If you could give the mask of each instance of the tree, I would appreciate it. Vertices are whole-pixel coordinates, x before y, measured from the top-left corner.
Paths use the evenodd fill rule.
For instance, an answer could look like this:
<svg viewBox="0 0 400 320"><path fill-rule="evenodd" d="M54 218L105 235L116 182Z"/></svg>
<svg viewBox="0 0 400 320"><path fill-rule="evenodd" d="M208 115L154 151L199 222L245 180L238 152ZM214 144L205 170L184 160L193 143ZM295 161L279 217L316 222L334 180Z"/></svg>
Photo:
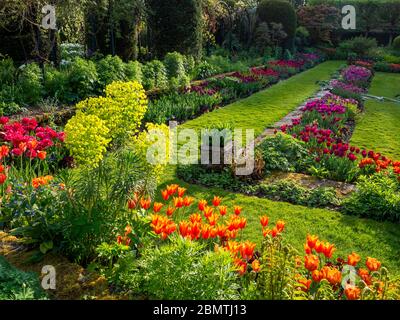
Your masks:
<svg viewBox="0 0 400 320"><path fill-rule="evenodd" d="M166 53L176 51L185 54L190 54L200 58L202 49L202 1L196 0L170 0L166 1L152 0L148 0L150 12L148 23L150 29L152 49L156 57L163 57Z"/></svg>
<svg viewBox="0 0 400 320"><path fill-rule="evenodd" d="M275 23L282 24L284 30L287 35L285 47L289 49L293 49L295 33L297 25L297 20L296 13L291 3L283 0L264 0L258 5L257 10L257 15L260 22Z"/></svg>
<svg viewBox="0 0 400 320"><path fill-rule="evenodd" d="M299 24L304 27L309 31L311 38L314 43L325 42L331 43L331 34L335 29L339 28L340 16L340 12L336 7L327 5L317 5L315 6L305 6L300 8L297 13L298 16Z"/></svg>

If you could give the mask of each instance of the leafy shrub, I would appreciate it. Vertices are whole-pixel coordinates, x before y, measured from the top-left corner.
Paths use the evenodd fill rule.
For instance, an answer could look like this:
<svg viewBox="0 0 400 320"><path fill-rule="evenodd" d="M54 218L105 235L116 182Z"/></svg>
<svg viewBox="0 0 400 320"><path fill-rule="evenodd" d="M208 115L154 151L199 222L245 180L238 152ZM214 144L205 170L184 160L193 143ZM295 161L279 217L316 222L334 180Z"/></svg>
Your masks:
<svg viewBox="0 0 400 320"><path fill-rule="evenodd" d="M356 190L346 201L343 208L346 213L379 220L385 220L399 222L400 220L400 187L399 183L396 179L381 173L370 176L363 176L359 177Z"/></svg>
<svg viewBox="0 0 400 320"><path fill-rule="evenodd" d="M177 52L171 52L173 53L168 53L164 58L163 62L165 66L167 71L167 75L169 79L176 78L178 81L186 76L186 73L184 63L184 56Z"/></svg>
<svg viewBox="0 0 400 320"><path fill-rule="evenodd" d="M263 195L273 200L285 201L290 203L312 207L318 207L337 206L339 203L334 189L321 187L319 188L309 189L302 186L294 181L288 180L282 180L269 184L262 184L254 189Z"/></svg>
<svg viewBox="0 0 400 320"><path fill-rule="evenodd" d="M195 71L195 78L198 79L205 79L210 77L218 72L216 68L206 61L204 61L202 62L196 66Z"/></svg>
<svg viewBox="0 0 400 320"><path fill-rule="evenodd" d="M347 54L355 53L357 56L362 57L367 55L370 50L376 48L377 46L377 42L375 38L370 38L359 36L360 37L355 37L349 40L344 41L339 44L339 49L341 50Z"/></svg>
<svg viewBox="0 0 400 320"><path fill-rule="evenodd" d="M107 85L115 81L121 81L126 80L125 70L126 70L125 66L122 60L117 56L106 55L106 57L97 62L96 66L97 74L98 72L99 82L102 89Z"/></svg>
<svg viewBox="0 0 400 320"><path fill-rule="evenodd" d="M261 22L272 23L278 23L282 24L284 30L287 36L287 42L286 47L292 50L297 24L297 20L296 13L291 3L286 1L276 0L265 0L260 2L257 8L257 14L258 18Z"/></svg>
<svg viewBox="0 0 400 320"><path fill-rule="evenodd" d="M21 88L20 95L20 103L30 105L36 105L42 97L43 93L43 82L42 73L39 67L36 63L29 63L31 64L24 65L20 67L20 71L18 77L18 84Z"/></svg>
<svg viewBox="0 0 400 320"><path fill-rule="evenodd" d="M194 57L191 55L185 55L187 56L183 56L184 60L184 64L185 72L187 75L191 77L193 74L196 64Z"/></svg>
<svg viewBox="0 0 400 320"><path fill-rule="evenodd" d="M159 89L163 89L167 87L168 81L167 75L167 71L164 65L161 61L157 60L152 60L143 66L142 70L143 72L143 85L146 90L150 90L155 88Z"/></svg>
<svg viewBox="0 0 400 320"><path fill-rule="evenodd" d="M400 64L400 56L397 56L388 54L383 56L384 60L385 61L392 64Z"/></svg>
<svg viewBox="0 0 400 320"><path fill-rule="evenodd" d="M77 94L71 91L74 89L69 86L69 75L68 71L62 69L61 71L49 65L45 65L45 71L46 75L44 84L47 97L53 97L58 100L62 103L71 103L78 100ZM94 85L90 90L94 89Z"/></svg>
<svg viewBox="0 0 400 320"><path fill-rule="evenodd" d="M78 111L75 116L68 121L65 127L66 138L65 143L75 161L79 164L91 166L97 166L98 164L103 158L107 150L108 145L111 140L109 136L109 130L106 125L106 122L102 120L96 115L86 114L82 111Z"/></svg>
<svg viewBox="0 0 400 320"><path fill-rule="evenodd" d="M173 0L167 1L149 0L148 5L150 14L148 21L149 26L152 31L152 38L151 40L152 48L157 57L163 57L169 52L177 51L183 54L190 54L197 57L201 56L202 44L202 33L203 29L202 10L202 4L196 0Z"/></svg>
<svg viewBox="0 0 400 320"><path fill-rule="evenodd" d="M69 195L62 211L63 239L61 246L62 251L69 257L79 262L87 263L96 257L96 248L104 242L109 243L115 240L115 231L125 227L127 222L132 218L132 212L128 211L127 203L133 192L153 194L157 184L152 173L147 170L147 162L143 162L141 158L133 148L126 148L121 150L108 154L100 161L96 167L81 166L69 172L65 179L66 188L70 188L75 191Z"/></svg>
<svg viewBox="0 0 400 320"><path fill-rule="evenodd" d="M125 66L125 71L126 79L130 81L138 81L136 82L142 83L143 77L142 69L142 65L140 62L136 61L129 61Z"/></svg>
<svg viewBox="0 0 400 320"><path fill-rule="evenodd" d="M392 45L395 50L400 50L400 36L397 36L393 41Z"/></svg>
<svg viewBox="0 0 400 320"><path fill-rule="evenodd" d="M0 256L0 300L29 300L46 299L46 295L40 286L39 277L35 274L31 272L24 272L17 269L9 264L4 257Z"/></svg>
<svg viewBox="0 0 400 320"><path fill-rule="evenodd" d="M142 86L137 82L113 82L105 88L106 97L93 97L80 102L76 106L77 110L81 110L86 114L94 115L103 121L108 130L109 137L116 143L121 143L128 136L136 132L140 126L142 120L147 108L147 98Z"/></svg>
<svg viewBox="0 0 400 320"><path fill-rule="evenodd" d="M238 298L238 280L233 263L232 259L229 253L220 251L216 252L206 251L202 244L178 237L169 244L156 248L150 248L144 252L140 263L143 273L143 287L150 297L157 299L191 300L208 299L226 300Z"/></svg>
<svg viewBox="0 0 400 320"><path fill-rule="evenodd" d="M11 85L14 83L14 79L16 72L16 68L15 68L13 60L10 58L6 58L1 60L0 61L0 82L2 86L7 85Z"/></svg>
<svg viewBox="0 0 400 320"><path fill-rule="evenodd" d="M98 85L98 75L95 63L91 61L80 58L76 58L68 67L68 85L69 89L72 94L72 101L77 101L81 99L85 98L94 94Z"/></svg>
<svg viewBox="0 0 400 320"><path fill-rule="evenodd" d="M307 148L306 148L305 144L288 135L278 134L274 137L263 141L258 148L262 153L265 164L265 171L273 171L275 170L287 172L295 172L303 171L307 166L310 161Z"/></svg>
<svg viewBox="0 0 400 320"><path fill-rule="evenodd" d="M74 60L74 59L78 57L83 58L85 54L85 50L83 45L78 43L63 43L60 45L61 59L65 62L70 62Z"/></svg>

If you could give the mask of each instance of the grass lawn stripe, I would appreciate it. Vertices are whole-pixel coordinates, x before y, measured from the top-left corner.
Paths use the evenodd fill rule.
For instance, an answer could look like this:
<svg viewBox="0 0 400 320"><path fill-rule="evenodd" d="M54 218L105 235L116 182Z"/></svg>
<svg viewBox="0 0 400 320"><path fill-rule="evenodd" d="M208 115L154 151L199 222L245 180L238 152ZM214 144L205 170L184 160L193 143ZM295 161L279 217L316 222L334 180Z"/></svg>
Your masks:
<svg viewBox="0 0 400 320"><path fill-rule="evenodd" d="M400 160L400 103L382 102L372 99L365 102L365 112L358 117L355 131L351 140L351 143L360 147L379 152L395 160ZM400 94L400 74L380 73L376 73L371 86L369 93L373 95L394 98Z"/></svg>

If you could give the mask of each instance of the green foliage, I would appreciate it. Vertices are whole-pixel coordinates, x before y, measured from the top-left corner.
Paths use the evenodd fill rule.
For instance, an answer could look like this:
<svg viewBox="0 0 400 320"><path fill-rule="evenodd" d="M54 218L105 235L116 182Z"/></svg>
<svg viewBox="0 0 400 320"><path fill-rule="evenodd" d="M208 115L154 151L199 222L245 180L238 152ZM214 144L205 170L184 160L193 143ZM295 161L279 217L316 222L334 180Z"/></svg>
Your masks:
<svg viewBox="0 0 400 320"><path fill-rule="evenodd" d="M265 169L267 172L276 170L286 172L300 172L304 170L310 162L308 151L304 143L288 135L282 134L277 134L275 137L264 140L258 147L262 154L265 164Z"/></svg>
<svg viewBox="0 0 400 320"><path fill-rule="evenodd" d="M204 79L208 78L217 73L218 73L217 69L212 65L206 61L203 61L196 66L195 71L195 78L198 79Z"/></svg>
<svg viewBox="0 0 400 320"><path fill-rule="evenodd" d="M174 93L163 96L157 100L150 102L145 118L145 122L152 122L160 124L166 123L170 120L174 120L181 122L192 118L208 110L212 109L221 102L221 97L218 95L202 95L193 92L184 94Z"/></svg>
<svg viewBox="0 0 400 320"><path fill-rule="evenodd" d="M115 81L122 81L126 80L125 70L125 65L121 59L117 56L106 55L106 57L97 62L96 66L97 74L98 72L99 82L102 89L107 85Z"/></svg>
<svg viewBox="0 0 400 320"><path fill-rule="evenodd" d="M15 68L13 60L10 58L6 58L1 60L0 61L0 82L2 86L7 85L11 85L14 83L14 79L16 72L16 68Z"/></svg>
<svg viewBox="0 0 400 320"><path fill-rule="evenodd" d="M98 84L98 75L95 63L91 61L80 58L76 58L68 67L68 79L67 83L69 92L71 92L72 97L71 101L76 101L94 94Z"/></svg>
<svg viewBox="0 0 400 320"><path fill-rule="evenodd" d="M42 97L43 91L43 84L42 73L39 67L36 63L29 63L31 64L24 65L19 68L20 70L18 77L18 84L20 87L20 101L18 101L22 104L32 105L36 105Z"/></svg>
<svg viewBox="0 0 400 320"><path fill-rule="evenodd" d="M169 79L175 78L179 80L178 81L186 76L186 74L184 62L184 56L177 52L171 52L173 53L169 53L164 57L164 61L163 61L167 71L167 75Z"/></svg>
<svg viewBox="0 0 400 320"><path fill-rule="evenodd" d="M48 185L42 186L35 188L30 184L23 183L20 179L12 179L14 192L11 193L9 199L2 204L2 215L0 219L1 223L5 223L7 227L12 228L11 233L24 238L24 240L35 246L43 245L47 243L51 248L53 243L59 243L61 235L61 225L57 222L61 212L65 203L62 197L62 190L58 184L53 181Z"/></svg>
<svg viewBox="0 0 400 320"><path fill-rule="evenodd" d="M39 279L37 275L33 273L29 272L24 272L17 269L9 264L4 257L0 256L0 300L31 300L46 299L46 295L42 289L40 285Z"/></svg>
<svg viewBox="0 0 400 320"><path fill-rule="evenodd" d="M146 164L133 148L126 148L106 155L96 168L84 166L79 167L69 172L69 176L65 178L65 185L75 191L68 198L62 212L63 230L63 241L61 248L67 255L77 261L85 263L96 257L95 250L100 244L113 242L116 238L116 231L123 229L132 218L132 212L128 211L126 204L132 192L136 191L141 193L152 194L157 186L153 171L146 170Z"/></svg>
<svg viewBox="0 0 400 320"><path fill-rule="evenodd" d="M360 37L355 37L349 40L344 41L339 44L339 50L347 54L355 53L359 57L361 57L366 56L371 49L375 49L377 47L377 43L376 39L359 36Z"/></svg>
<svg viewBox="0 0 400 320"><path fill-rule="evenodd" d="M157 60L152 60L143 66L142 70L143 72L143 85L146 90L156 89L165 89L168 84L167 71L164 65L161 61Z"/></svg>
<svg viewBox="0 0 400 320"><path fill-rule="evenodd" d="M74 59L78 57L83 58L85 54L84 46L78 43L63 43L60 45L61 59L68 63L69 62L73 61Z"/></svg>
<svg viewBox="0 0 400 320"><path fill-rule="evenodd" d="M400 36L397 36L393 41L392 46L395 50L400 50Z"/></svg>
<svg viewBox="0 0 400 320"><path fill-rule="evenodd" d="M396 178L381 173L368 177L362 176L358 179L356 191L345 201L343 209L346 213L379 220L385 220L399 222L400 220L400 186Z"/></svg>
<svg viewBox="0 0 400 320"><path fill-rule="evenodd" d="M260 2L257 8L257 14L258 18L261 22L272 23L278 23L282 24L284 30L287 35L286 48L292 49L294 39L297 25L297 20L296 13L291 3L286 1L278 0L265 0Z"/></svg>
<svg viewBox="0 0 400 320"><path fill-rule="evenodd" d="M256 280L256 289L254 293L255 297L252 297L259 299L276 300L293 299L296 289L295 276L296 272L295 263L295 257L296 251L289 245L282 243L282 238L279 236L275 238L269 236L264 238L261 249L261 258L260 256L261 269Z"/></svg>
<svg viewBox="0 0 400 320"><path fill-rule="evenodd" d="M168 52L176 51L185 54L191 54L197 57L201 56L202 44L202 30L203 26L202 17L202 3L196 0L177 0L165 1L151 0L148 1L151 14L148 20L149 26L152 31L152 44L154 52L157 57L162 57Z"/></svg>
<svg viewBox="0 0 400 320"><path fill-rule="evenodd" d="M142 69L142 65L140 62L136 61L131 61L126 64L125 65L125 73L127 80L132 81L136 81L140 83L142 83L143 77Z"/></svg>
<svg viewBox="0 0 400 320"><path fill-rule="evenodd" d="M143 288L151 298L159 299L188 300L226 300L238 298L238 280L230 254L224 251L220 251L214 252L205 250L204 246L197 242L177 237L169 244L161 246L158 248L149 248L144 252L140 262L141 271L143 272Z"/></svg>

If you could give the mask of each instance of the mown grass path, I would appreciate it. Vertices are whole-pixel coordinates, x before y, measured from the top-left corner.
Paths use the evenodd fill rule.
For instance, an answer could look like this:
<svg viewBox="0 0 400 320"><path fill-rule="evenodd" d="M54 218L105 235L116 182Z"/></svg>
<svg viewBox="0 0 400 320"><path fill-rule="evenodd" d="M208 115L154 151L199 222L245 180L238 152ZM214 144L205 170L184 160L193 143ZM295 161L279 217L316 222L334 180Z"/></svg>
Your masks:
<svg viewBox="0 0 400 320"><path fill-rule="evenodd" d="M355 130L352 138L351 143L360 147L379 152L395 160L400 160L400 103L382 102L372 99L365 102L365 112L359 116ZM400 94L400 74L381 73L377 73L373 80L369 93L373 95L394 98Z"/></svg>
<svg viewBox="0 0 400 320"><path fill-rule="evenodd" d="M330 79L331 75L344 63L340 61L327 61L311 69L296 75L271 87L229 105L205 114L193 120L187 122L180 127L187 128L199 129L223 122L228 122L233 124L235 128L250 129L254 129L256 136L260 134L269 126L280 120L304 101L315 93L319 88L317 81L326 80Z"/></svg>
<svg viewBox="0 0 400 320"><path fill-rule="evenodd" d="M235 204L243 207L243 214L248 220L247 227L239 239L248 239L260 243L262 239L261 226L258 218L263 215L269 216L271 225L281 219L286 222L285 239L297 249L300 255L304 254L303 247L307 234L316 234L323 240L333 243L337 246L339 254L345 257L354 251L360 254L364 259L368 256L376 257L395 274L400 274L400 229L397 224L382 222L344 215L338 212L324 209L314 209L282 202L276 202L229 192L218 188L207 188L196 185L191 185L177 179L174 166L170 166L163 178L159 188L164 188L166 184L177 183L188 188L188 194L200 199L206 199L210 203L213 196L218 195L223 196L223 204L232 209ZM261 133L265 128L279 120L315 92L318 88L317 81L329 79L330 75L343 63L336 61L329 61L254 95L188 122L182 126L186 128L195 128L199 129L203 126L228 120L234 122L236 127L247 128L254 128L257 134ZM190 213L198 211L196 202Z"/></svg>

